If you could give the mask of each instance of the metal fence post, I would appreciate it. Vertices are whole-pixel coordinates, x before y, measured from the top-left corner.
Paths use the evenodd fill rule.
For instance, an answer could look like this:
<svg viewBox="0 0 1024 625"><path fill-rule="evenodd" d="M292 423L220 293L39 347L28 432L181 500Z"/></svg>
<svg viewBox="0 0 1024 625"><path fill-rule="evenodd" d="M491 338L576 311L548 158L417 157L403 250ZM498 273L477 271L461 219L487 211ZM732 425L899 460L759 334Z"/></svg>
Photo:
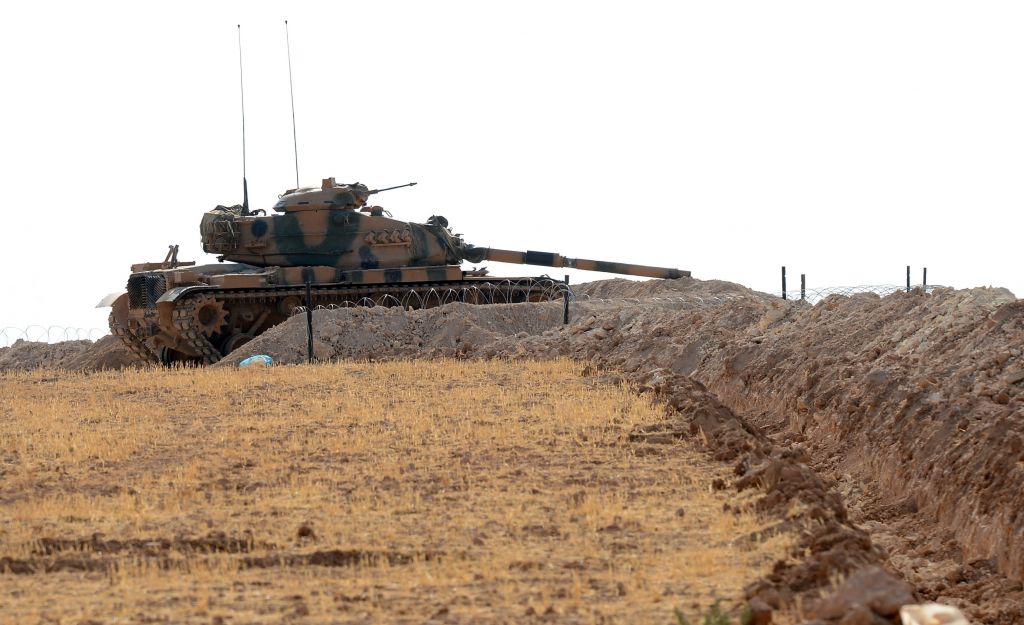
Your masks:
<svg viewBox="0 0 1024 625"><path fill-rule="evenodd" d="M927 267L923 268L923 274L922 285L925 290L926 290L927 284Z"/></svg>
<svg viewBox="0 0 1024 625"><path fill-rule="evenodd" d="M908 265L906 268L906 292L910 293L911 287L911 267Z"/></svg>
<svg viewBox="0 0 1024 625"><path fill-rule="evenodd" d="M786 267L782 266L781 274L782 282L782 298L783 300L787 299L786 288Z"/></svg>
<svg viewBox="0 0 1024 625"><path fill-rule="evenodd" d="M567 325L569 322L569 276L567 273L564 277L565 289L563 292L563 300L564 304L563 313L563 325Z"/></svg>
<svg viewBox="0 0 1024 625"><path fill-rule="evenodd" d="M801 293L800 298L801 300L805 300L805 289L806 285L805 280L805 274L801 274Z"/></svg>
<svg viewBox="0 0 1024 625"><path fill-rule="evenodd" d="M308 278L305 283L306 289L306 310L307 332L308 363L313 363L314 357L312 319L312 307L311 286L311 282Z"/></svg>

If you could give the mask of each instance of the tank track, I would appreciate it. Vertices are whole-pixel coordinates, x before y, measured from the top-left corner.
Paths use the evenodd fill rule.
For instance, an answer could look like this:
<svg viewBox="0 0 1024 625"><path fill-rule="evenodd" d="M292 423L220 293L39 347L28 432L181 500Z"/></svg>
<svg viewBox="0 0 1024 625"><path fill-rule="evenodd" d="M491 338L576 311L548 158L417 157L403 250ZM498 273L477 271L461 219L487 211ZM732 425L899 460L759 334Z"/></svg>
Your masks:
<svg viewBox="0 0 1024 625"><path fill-rule="evenodd" d="M108 324L112 333L119 338L124 346L142 361L151 364L160 364L160 360L158 356L148 348L144 342L127 328L116 322L112 312L108 319Z"/></svg>
<svg viewBox="0 0 1024 625"><path fill-rule="evenodd" d="M203 332L195 327L194 317L196 302L194 297L188 297L180 301L173 311L173 322L176 328L195 351L200 354L204 364L215 364L221 357L220 351L206 338ZM218 293L214 291L214 296L221 297Z"/></svg>
<svg viewBox="0 0 1024 625"><path fill-rule="evenodd" d="M547 278L521 278L513 280L505 279L495 281L474 281L468 280L447 282L407 284L397 286L383 285L311 286L312 296L315 306L349 303L356 304L366 298L391 298L388 302L374 304L391 307L401 304L401 298L414 293L421 296L416 303L425 308L461 300L437 298L431 302L430 296L439 292L450 293L468 289L476 289L483 293L488 288L500 289L505 288L527 299L534 296L552 299L551 295L563 287L563 282ZM219 300L230 302L271 303L290 297L305 299L305 287L288 286L284 287L248 289L207 289L186 295L179 299L173 313L173 322L180 335L201 358L205 364L214 364L222 358L220 351L195 325L196 298L201 295L212 295ZM494 301L481 303L506 303L509 298L504 301Z"/></svg>

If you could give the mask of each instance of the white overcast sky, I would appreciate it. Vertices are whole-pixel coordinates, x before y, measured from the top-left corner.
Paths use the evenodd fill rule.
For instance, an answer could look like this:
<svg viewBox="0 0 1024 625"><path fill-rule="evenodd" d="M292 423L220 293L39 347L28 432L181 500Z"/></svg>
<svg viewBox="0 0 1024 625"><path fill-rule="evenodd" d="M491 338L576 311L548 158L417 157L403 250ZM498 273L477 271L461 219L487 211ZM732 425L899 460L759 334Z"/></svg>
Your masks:
<svg viewBox="0 0 1024 625"><path fill-rule="evenodd" d="M962 288L994 284L1024 295L1021 237L1024 214L1024 2L558 2L383 1L368 2L6 2L0 11L0 187L3 195L0 326L55 325L105 328L106 310L92 308L105 294L122 289L131 263L161 259L170 243L181 243L181 258L212 262L199 248L198 221L210 207L241 202L241 132L236 24L242 24L250 202L266 208L295 183L284 22L289 19L301 181L306 186L328 176L383 187L417 180L419 186L382 195L378 200L398 217L420 222L438 212L474 245L559 252L568 256L671 266L766 291L779 290L779 266L788 266L791 288L805 272L810 286L902 283L911 264L915 283L926 265L930 282ZM494 275L534 275L552 270L490 265ZM575 272L574 282L605 276Z"/></svg>

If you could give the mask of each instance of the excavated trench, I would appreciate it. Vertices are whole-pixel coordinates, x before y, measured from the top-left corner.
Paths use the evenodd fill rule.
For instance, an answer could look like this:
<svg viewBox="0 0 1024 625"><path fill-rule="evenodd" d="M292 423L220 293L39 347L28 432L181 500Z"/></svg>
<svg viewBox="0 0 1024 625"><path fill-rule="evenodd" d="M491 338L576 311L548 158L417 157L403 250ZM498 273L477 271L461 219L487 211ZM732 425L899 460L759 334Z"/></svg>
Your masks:
<svg viewBox="0 0 1024 625"><path fill-rule="evenodd" d="M1024 622L1024 366L1024 304L1002 288L830 297L814 306L776 299L731 283L684 279L642 282L611 280L578 285L570 325L561 326L562 304L454 305L429 310L351 309L317 311L314 318L316 356L321 359L472 358L545 358L566 356L593 363L593 374L626 380L664 400L671 414L662 431L636 433L640 436L688 436L706 440L709 453L734 467L735 481L721 488L765 487L760 506L802 532L801 556L747 589L758 615L783 605L799 605L804 617L829 622L893 622L899 601L930 600L960 606L974 623ZM215 366L233 366L249 354L264 353L285 364L306 361L305 319L296 318L265 333ZM84 369L122 366L127 361L110 342L100 341L74 356L46 359L45 349L23 344L0 350L0 368L18 368L18 354L33 353L30 364ZM842 578L849 578L831 597L818 601Z"/></svg>

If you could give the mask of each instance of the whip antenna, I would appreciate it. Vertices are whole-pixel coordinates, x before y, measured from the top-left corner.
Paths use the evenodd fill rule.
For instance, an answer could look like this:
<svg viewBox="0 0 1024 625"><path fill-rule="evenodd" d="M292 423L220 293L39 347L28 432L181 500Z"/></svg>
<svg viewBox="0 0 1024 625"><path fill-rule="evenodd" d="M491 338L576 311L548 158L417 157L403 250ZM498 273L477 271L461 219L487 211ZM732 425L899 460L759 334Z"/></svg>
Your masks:
<svg viewBox="0 0 1024 625"><path fill-rule="evenodd" d="M239 68L241 101L242 127L242 146L243 168L243 214L249 214L249 209L246 173L246 155L245 132L244 88L242 61L242 50L240 30L240 23L238 29Z"/></svg>
<svg viewBox="0 0 1024 625"><path fill-rule="evenodd" d="M291 102L293 133L293 145L295 160L296 184L296 188L299 188L299 174L297 154L297 141L295 115L294 98L293 84L290 51L290 41L288 29L288 21L285 19L286 41L287 54L288 60L289 82Z"/></svg>

